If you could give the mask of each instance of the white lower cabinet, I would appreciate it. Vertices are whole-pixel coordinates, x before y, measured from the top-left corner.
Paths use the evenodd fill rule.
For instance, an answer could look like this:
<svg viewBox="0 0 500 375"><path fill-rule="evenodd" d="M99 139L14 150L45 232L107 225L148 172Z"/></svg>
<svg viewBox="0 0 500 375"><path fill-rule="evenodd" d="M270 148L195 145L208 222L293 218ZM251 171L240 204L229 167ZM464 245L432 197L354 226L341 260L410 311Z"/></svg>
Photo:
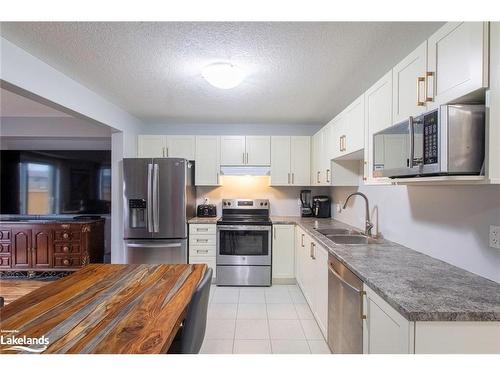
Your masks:
<svg viewBox="0 0 500 375"><path fill-rule="evenodd" d="M280 279L293 279L295 276L295 248L294 225L283 225L279 224L277 225L273 225L273 235L272 258L272 274L273 280Z"/></svg>
<svg viewBox="0 0 500 375"><path fill-rule="evenodd" d="M296 234L296 258L297 262L296 269L297 281L312 312L325 339L327 335L328 307L328 251L317 243L299 227L297 227Z"/></svg>
<svg viewBox="0 0 500 375"><path fill-rule="evenodd" d="M366 293L363 305L363 313L367 316L363 321L363 354L409 354L414 352L414 323L407 320L402 316L372 290L368 286L364 285L364 289Z"/></svg>
<svg viewBox="0 0 500 375"><path fill-rule="evenodd" d="M189 264L207 264L213 271L213 279L216 279L216 224L189 224Z"/></svg>

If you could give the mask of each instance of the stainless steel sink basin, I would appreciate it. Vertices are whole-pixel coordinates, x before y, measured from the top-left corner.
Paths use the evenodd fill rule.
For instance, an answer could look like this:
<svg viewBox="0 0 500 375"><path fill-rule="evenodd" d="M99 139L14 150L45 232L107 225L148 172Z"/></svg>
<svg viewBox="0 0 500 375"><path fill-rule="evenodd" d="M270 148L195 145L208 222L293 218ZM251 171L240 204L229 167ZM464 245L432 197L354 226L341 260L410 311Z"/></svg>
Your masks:
<svg viewBox="0 0 500 375"><path fill-rule="evenodd" d="M329 235L325 236L333 242L337 244L362 245L373 244L378 244L382 242L381 240L374 238L365 236L361 234L354 235Z"/></svg>
<svg viewBox="0 0 500 375"><path fill-rule="evenodd" d="M362 233L358 231L349 229L335 228L327 228L325 229L316 229L316 231L328 237L328 236L335 235L362 235Z"/></svg>

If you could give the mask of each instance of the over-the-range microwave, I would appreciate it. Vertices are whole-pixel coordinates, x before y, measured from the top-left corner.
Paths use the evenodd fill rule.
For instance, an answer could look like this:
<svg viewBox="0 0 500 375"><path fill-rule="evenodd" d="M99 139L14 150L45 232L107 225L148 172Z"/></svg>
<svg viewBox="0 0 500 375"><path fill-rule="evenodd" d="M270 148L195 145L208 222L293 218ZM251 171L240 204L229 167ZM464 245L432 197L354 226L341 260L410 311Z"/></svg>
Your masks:
<svg viewBox="0 0 500 375"><path fill-rule="evenodd" d="M480 104L464 105L443 105L433 110L416 117L412 117L373 135L373 176L378 177L388 177L392 178L437 175L477 175L481 173L484 160L485 134L485 106Z"/></svg>

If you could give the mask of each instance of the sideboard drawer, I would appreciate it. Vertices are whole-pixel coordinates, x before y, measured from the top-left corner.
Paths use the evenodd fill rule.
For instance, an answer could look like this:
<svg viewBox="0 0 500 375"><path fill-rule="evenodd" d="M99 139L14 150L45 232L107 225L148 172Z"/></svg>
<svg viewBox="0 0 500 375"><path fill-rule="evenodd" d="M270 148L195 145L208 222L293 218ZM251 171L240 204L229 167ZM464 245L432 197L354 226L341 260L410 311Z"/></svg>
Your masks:
<svg viewBox="0 0 500 375"><path fill-rule="evenodd" d="M70 230L56 230L55 233L55 240L58 241L79 241L81 237L81 235L80 231Z"/></svg>
<svg viewBox="0 0 500 375"><path fill-rule="evenodd" d="M55 256L54 259L54 268L68 268L75 267L73 268L81 267L81 258L78 256Z"/></svg>
<svg viewBox="0 0 500 375"><path fill-rule="evenodd" d="M54 247L55 249L55 253L68 254L76 254L80 253L80 244L78 243L56 243Z"/></svg>

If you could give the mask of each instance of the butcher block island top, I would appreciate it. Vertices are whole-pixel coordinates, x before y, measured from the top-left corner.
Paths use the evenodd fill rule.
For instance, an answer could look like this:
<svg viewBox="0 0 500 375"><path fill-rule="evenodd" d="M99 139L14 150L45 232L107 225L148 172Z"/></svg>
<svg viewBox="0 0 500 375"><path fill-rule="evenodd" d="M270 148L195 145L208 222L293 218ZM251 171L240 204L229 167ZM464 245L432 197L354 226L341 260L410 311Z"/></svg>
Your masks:
<svg viewBox="0 0 500 375"><path fill-rule="evenodd" d="M14 301L0 310L0 328L4 343L9 336L36 338L45 337L49 342L43 353L108 353L143 354L166 353L179 328L195 290L207 267L205 264L120 265L114 264L91 264L72 274L40 288ZM3 343L0 347L1 353L19 353L19 351L5 350L11 345ZM35 345L29 349L40 350L40 345Z"/></svg>

